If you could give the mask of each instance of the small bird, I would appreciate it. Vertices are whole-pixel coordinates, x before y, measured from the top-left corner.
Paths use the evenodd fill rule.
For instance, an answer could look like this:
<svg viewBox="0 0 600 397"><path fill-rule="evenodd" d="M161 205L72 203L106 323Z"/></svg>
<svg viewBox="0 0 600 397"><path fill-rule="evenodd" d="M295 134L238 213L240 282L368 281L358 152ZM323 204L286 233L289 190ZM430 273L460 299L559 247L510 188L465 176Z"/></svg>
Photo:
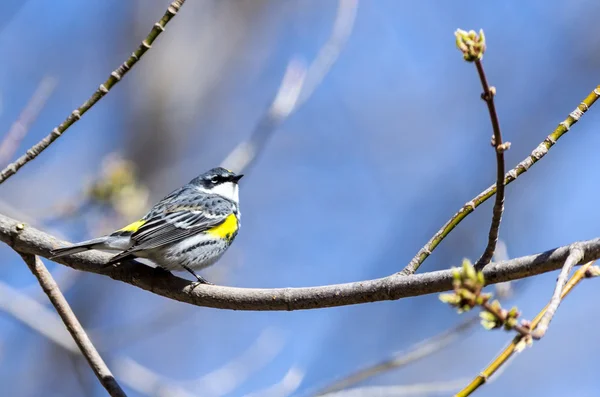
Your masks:
<svg viewBox="0 0 600 397"><path fill-rule="evenodd" d="M53 258L74 254L93 249L120 252L109 260L106 266L138 257L149 259L166 271L189 271L201 284L211 284L195 272L214 264L230 246L237 234L240 226L240 218L238 181L244 176L218 166L198 176L182 187L174 191L159 202L142 218L106 236L78 243L68 247L55 249L51 253Z"/></svg>

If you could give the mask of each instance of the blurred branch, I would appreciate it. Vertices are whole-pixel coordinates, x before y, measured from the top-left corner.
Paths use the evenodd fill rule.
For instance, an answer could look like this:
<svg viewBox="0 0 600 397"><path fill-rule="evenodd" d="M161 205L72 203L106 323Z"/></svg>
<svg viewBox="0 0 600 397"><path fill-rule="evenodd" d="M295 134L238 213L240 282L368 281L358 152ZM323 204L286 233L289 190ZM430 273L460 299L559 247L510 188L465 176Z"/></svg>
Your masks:
<svg viewBox="0 0 600 397"><path fill-rule="evenodd" d="M0 144L0 164L6 164L11 158L28 132L31 125L35 120L45 105L48 99L54 90L57 84L57 79L46 76L42 80L31 97L29 101L19 116L17 120L13 123Z"/></svg>
<svg viewBox="0 0 600 397"><path fill-rule="evenodd" d="M76 109L58 126L48 135L32 147L23 155L14 162L10 164L0 172L0 184L4 182L18 171L22 167L30 161L34 159L57 139L72 125L76 122L103 97L109 92L111 88L117 84L151 47L156 38L164 31L167 24L176 14L186 0L176 0L170 4L162 18L155 24L150 32L140 45L125 62L112 72L107 80L103 83L98 88L89 99Z"/></svg>
<svg viewBox="0 0 600 397"><path fill-rule="evenodd" d="M563 135L569 131L570 127L574 125L596 101L600 96L600 84L588 95L550 135L534 149L530 155L522 161L515 167L506 173L504 183L506 185L514 181L522 174L526 172L531 166L541 160ZM454 228L480 205L486 201L496 193L496 185L492 185L463 206L456 214L439 229L436 233L418 252L406 267L402 271L397 274L401 275L407 275L414 274L425 260Z"/></svg>
<svg viewBox="0 0 600 397"><path fill-rule="evenodd" d="M1 281L0 282L0 310L4 311L17 319L59 346L74 354L80 355L81 352L73 340L66 332L63 323L57 315L41 303L20 291Z"/></svg>
<svg viewBox="0 0 600 397"><path fill-rule="evenodd" d="M285 397L290 395L296 391L301 384L305 374L303 371L296 367L293 367L289 369L281 380L275 384L265 389L250 393L245 397Z"/></svg>
<svg viewBox="0 0 600 397"><path fill-rule="evenodd" d="M504 196L505 187L504 180L505 168L504 151L511 147L509 142L503 143L499 121L494 101L496 93L496 88L489 85L482 63L482 59L486 49L486 44L483 29L478 35L475 31L466 32L459 29L455 33L458 48L463 54L463 58L469 62L474 62L480 79L483 91L481 98L486 102L488 109L493 130L491 145L495 148L497 168L496 187L497 188L492 218L487 245L483 253L475 265L475 268L479 270L486 266L493 258L498 238L500 225L504 208Z"/></svg>
<svg viewBox="0 0 600 397"><path fill-rule="evenodd" d="M317 396L329 395L347 388L372 377L391 370L403 367L437 352L443 349L470 330L475 325L479 323L478 317L473 317L461 322L456 326L437 335L422 341L416 344L407 350L395 354L390 358L382 362L361 369L354 373L327 386L315 394Z"/></svg>
<svg viewBox="0 0 600 397"><path fill-rule="evenodd" d="M337 60L341 51L345 45L354 25L359 0L339 0L337 13L331 35L319 52L317 56L307 69L300 60L294 59L289 63L275 98L268 110L262 117L253 131L249 139L237 145L223 161L222 166L233 170L237 173L241 173L250 168L266 144L275 129L303 104L311 95Z"/></svg>
<svg viewBox="0 0 600 397"><path fill-rule="evenodd" d="M465 379L459 379L455 380L404 385L384 386L371 386L339 391L325 395L328 397L364 397L373 396L384 397L388 396L392 397L411 396L429 396L439 394L445 394L457 389L464 383Z"/></svg>
<svg viewBox="0 0 600 397"><path fill-rule="evenodd" d="M548 305L546 306L544 315L539 322L537 328L532 334L534 339L541 339L545 334L553 317L555 314L562 300L563 291L569 279L569 275L576 264L582 261L584 253L577 243L571 246L569 255L564 264L558 277L553 295Z"/></svg>
<svg viewBox="0 0 600 397"><path fill-rule="evenodd" d="M101 383L108 393L114 397L126 397L126 395L119 385L94 346L64 297L55 281L39 257L29 254L21 254L24 260L46 294L62 320L67 329Z"/></svg>
<svg viewBox="0 0 600 397"><path fill-rule="evenodd" d="M226 395L234 391L253 374L272 361L281 351L284 345L284 340L278 331L272 328L268 328L262 332L256 340L243 353L231 360L221 367L204 375L197 379L189 381L175 382L186 389L205 397L218 397Z"/></svg>
<svg viewBox="0 0 600 397"><path fill-rule="evenodd" d="M531 343L531 338L525 337L518 333L505 349L479 374L463 389L454 396L457 397L465 397L470 395L491 378L515 353L519 353ZM577 270L566 285L561 294L561 299L563 299L571 292L573 288L581 282L584 278L598 275L598 270L590 261ZM547 305L532 321L530 327L534 331L543 317L549 305Z"/></svg>
<svg viewBox="0 0 600 397"><path fill-rule="evenodd" d="M176 385L172 384L167 384L163 376L149 369L128 357L122 357L114 362L115 372L119 374L120 379L132 389L141 394L154 397L194 397L195 395Z"/></svg>
<svg viewBox="0 0 600 397"><path fill-rule="evenodd" d="M348 305L387 300L397 300L403 298L445 291L452 288L453 270L436 271L407 277L395 274L383 278L349 283L316 287L264 289L238 288L218 286L201 286L134 261L121 263L119 266L105 267L111 255L103 252L90 251L75 255L57 258L56 262L66 265L75 269L104 275L171 299L199 306L237 310L301 310ZM484 269L486 283L491 284L528 277L561 268L569 254L570 246L565 246L539 254L512 259L508 261L491 264ZM67 245L51 236L0 214L0 240L19 252L49 257L52 249ZM592 240L580 242L584 255L584 262L600 258L600 238Z"/></svg>
<svg viewBox="0 0 600 397"><path fill-rule="evenodd" d="M168 378L155 372L133 360L128 358L122 358L117 361L115 370L126 384L130 385L138 392L153 396L174 397L172 396L182 397L202 395L204 397L219 397L234 392L252 374L260 370L262 366L270 362L281 350L283 346L282 339L271 329L267 329L260 334L256 341L237 357L231 360L221 367L204 375L197 379L189 381L180 381Z"/></svg>

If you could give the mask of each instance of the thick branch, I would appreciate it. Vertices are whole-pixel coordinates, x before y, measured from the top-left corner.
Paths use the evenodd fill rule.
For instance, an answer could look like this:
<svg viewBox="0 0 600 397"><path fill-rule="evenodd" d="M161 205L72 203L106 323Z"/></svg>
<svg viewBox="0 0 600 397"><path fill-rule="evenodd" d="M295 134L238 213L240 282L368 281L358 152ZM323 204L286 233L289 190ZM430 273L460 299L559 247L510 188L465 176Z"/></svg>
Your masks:
<svg viewBox="0 0 600 397"><path fill-rule="evenodd" d="M500 225L504 207L504 196L505 186L504 182L505 166L504 154L505 146L502 140L502 136L494 101L495 89L490 88L483 67L482 61L479 58L475 63L481 82L483 90L482 99L486 102L490 116L493 132L492 144L495 150L497 167L496 190L496 196L493 211L492 219L490 227L487 245L483 253L475 265L476 269L480 270L488 264L492 259L498 239Z"/></svg>
<svg viewBox="0 0 600 397"><path fill-rule="evenodd" d="M387 300L395 300L450 290L452 286L452 270L436 271L407 277L396 274L383 278L358 282L316 287L296 288L257 289L216 286L198 286L191 282L156 270L136 262L125 263L116 267L103 268L112 255L105 253L91 251L71 256L56 258L57 262L78 270L102 274L165 297L194 305L233 310L267 310L272 311L313 309L348 305ZM542 253L491 264L484 269L486 281L491 284L524 278L561 268L569 253L569 245ZM67 245L51 236L0 214L0 240L8 244L19 252L49 257L51 249ZM580 243L584 254L584 262L600 258L600 238Z"/></svg>
<svg viewBox="0 0 600 397"><path fill-rule="evenodd" d="M78 108L73 111L60 125L53 129L51 133L29 149L23 155L0 172L0 184L4 182L30 161L34 159L64 133L67 129L81 118L84 113L85 113L110 91L111 88L118 83L121 79L140 59L151 47L156 38L164 31L167 24L176 14L186 0L174 0L169 6L163 17L155 24L150 32L140 45L123 64L113 71L105 82L95 91L91 97Z"/></svg>
<svg viewBox="0 0 600 397"><path fill-rule="evenodd" d="M37 256L28 253L21 255L31 271L38 280L42 288L55 308L72 337L101 383L111 397L126 397L126 395L119 385L94 346L64 297L50 273L42 262Z"/></svg>
<svg viewBox="0 0 600 397"><path fill-rule="evenodd" d="M549 135L522 161L515 167L506 173L504 183L506 185L516 180L519 176L528 171L531 166L541 160L563 135L567 133L572 125L578 122L581 117L596 101L600 96L600 85L598 85L569 115L566 119L561 122L553 132ZM493 196L497 192L495 183L468 202L443 225L436 233L417 253L410 262L399 274L404 275L414 274L425 260L435 249L450 233L454 228L480 205Z"/></svg>

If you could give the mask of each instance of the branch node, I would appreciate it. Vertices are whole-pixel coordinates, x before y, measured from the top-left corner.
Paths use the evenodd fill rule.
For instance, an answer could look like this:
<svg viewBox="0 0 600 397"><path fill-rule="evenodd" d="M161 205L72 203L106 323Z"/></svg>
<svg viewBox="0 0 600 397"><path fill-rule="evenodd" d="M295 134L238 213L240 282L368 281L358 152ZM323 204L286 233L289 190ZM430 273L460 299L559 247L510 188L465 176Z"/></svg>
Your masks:
<svg viewBox="0 0 600 397"><path fill-rule="evenodd" d="M498 153L502 153L509 149L511 147L511 143L509 142L505 142L501 144L497 146L496 145L496 150Z"/></svg>
<svg viewBox="0 0 600 397"><path fill-rule="evenodd" d="M566 131L569 131L570 127L569 123L566 120L558 124L561 126L563 126Z"/></svg>

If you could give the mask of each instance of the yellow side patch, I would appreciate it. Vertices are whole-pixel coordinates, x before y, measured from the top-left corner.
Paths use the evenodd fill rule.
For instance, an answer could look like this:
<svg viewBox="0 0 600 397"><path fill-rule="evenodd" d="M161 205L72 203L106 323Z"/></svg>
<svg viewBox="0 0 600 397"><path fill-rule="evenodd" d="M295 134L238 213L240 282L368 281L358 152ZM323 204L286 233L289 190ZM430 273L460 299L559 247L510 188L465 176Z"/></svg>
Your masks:
<svg viewBox="0 0 600 397"><path fill-rule="evenodd" d="M131 232L135 232L142 226L146 223L146 220L141 219L130 224L121 229L118 230L120 231Z"/></svg>
<svg viewBox="0 0 600 397"><path fill-rule="evenodd" d="M234 214L230 214L222 223L214 227L207 230L207 233L215 237L230 239L237 232L238 228L238 222L236 217Z"/></svg>

